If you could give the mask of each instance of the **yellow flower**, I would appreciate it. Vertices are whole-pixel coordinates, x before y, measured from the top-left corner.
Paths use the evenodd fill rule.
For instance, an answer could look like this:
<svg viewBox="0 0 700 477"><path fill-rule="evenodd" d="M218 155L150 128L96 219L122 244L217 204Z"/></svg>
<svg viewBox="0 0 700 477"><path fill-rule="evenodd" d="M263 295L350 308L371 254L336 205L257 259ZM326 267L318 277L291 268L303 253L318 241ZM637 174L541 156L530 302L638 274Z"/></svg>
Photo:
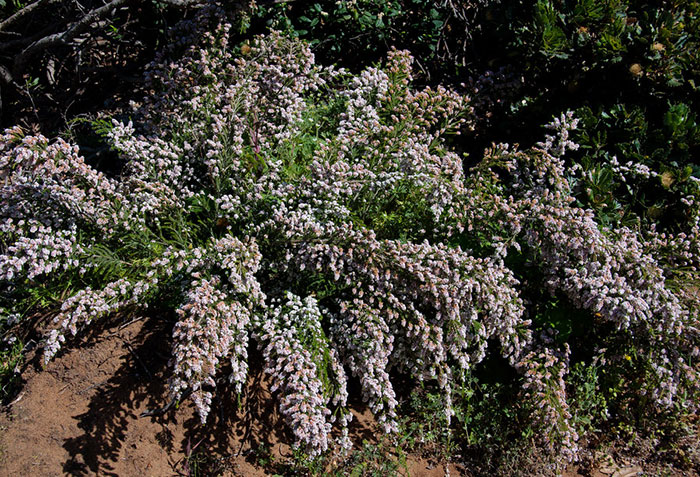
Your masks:
<svg viewBox="0 0 700 477"><path fill-rule="evenodd" d="M635 63L630 66L629 70L634 76L639 77L643 75L644 74L642 66L639 63Z"/></svg>
<svg viewBox="0 0 700 477"><path fill-rule="evenodd" d="M661 180L662 184L665 188L669 188L673 183L674 181L674 177L671 171L665 171L665 172L661 174Z"/></svg>

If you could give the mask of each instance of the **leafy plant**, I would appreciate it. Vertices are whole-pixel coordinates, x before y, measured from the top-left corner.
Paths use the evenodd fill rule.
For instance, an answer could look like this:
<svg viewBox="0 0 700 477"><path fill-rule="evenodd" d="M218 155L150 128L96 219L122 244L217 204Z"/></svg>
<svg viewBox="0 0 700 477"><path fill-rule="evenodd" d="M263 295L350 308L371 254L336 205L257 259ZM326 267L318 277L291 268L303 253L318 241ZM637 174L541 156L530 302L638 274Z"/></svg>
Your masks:
<svg viewBox="0 0 700 477"><path fill-rule="evenodd" d="M310 45L324 58L342 62L347 65L359 65L378 60L392 47L403 48L410 47L418 59L433 64L443 53L443 43L449 36L446 29L450 14L449 8L443 4L421 0L396 0L386 1L366 0L337 2L325 0L301 4L279 5L267 7L261 6L255 10L255 19L271 27L309 41Z"/></svg>
<svg viewBox="0 0 700 477"><path fill-rule="evenodd" d="M6 402L15 395L21 380L21 376L20 367L24 360L24 345L16 338L5 344L5 348L0 353L0 402Z"/></svg>

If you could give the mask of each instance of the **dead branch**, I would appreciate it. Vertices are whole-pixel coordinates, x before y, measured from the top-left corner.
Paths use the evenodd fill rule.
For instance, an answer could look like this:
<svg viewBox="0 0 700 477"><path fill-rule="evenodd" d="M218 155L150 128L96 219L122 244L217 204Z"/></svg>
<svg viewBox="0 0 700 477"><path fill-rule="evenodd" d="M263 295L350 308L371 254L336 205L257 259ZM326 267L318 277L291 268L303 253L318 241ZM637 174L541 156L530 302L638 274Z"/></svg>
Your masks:
<svg viewBox="0 0 700 477"><path fill-rule="evenodd" d="M39 0L27 5L0 23L0 32L6 31L9 26L21 19L39 7L45 4L57 1L58 0Z"/></svg>
<svg viewBox="0 0 700 477"><path fill-rule="evenodd" d="M20 36L18 39L1 43L0 44L0 52L8 50L14 50L25 47L29 44L40 39L45 36L51 31L55 31L55 25L51 25L32 35L28 37L26 36Z"/></svg>
<svg viewBox="0 0 700 477"><path fill-rule="evenodd" d="M4 66L0 65L0 80L5 83L10 84L14 84L13 76L12 75Z"/></svg>
<svg viewBox="0 0 700 477"><path fill-rule="evenodd" d="M37 53L53 46L68 44L70 41L89 28L91 24L106 17L116 8L126 3L131 0L113 0L109 3L91 11L84 16L67 29L61 32L46 36L32 43L16 56L13 70L15 78L22 71L29 60Z"/></svg>

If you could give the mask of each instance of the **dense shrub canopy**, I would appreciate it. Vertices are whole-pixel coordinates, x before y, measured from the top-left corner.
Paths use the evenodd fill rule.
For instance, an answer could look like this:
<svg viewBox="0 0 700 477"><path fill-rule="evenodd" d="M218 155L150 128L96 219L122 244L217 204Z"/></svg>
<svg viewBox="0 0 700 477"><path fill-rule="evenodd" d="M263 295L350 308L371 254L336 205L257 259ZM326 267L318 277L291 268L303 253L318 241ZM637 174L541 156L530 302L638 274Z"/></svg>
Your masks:
<svg viewBox="0 0 700 477"><path fill-rule="evenodd" d="M517 384L520 407L544 450L569 460L577 458L579 433L587 431L570 396L580 393L569 378L573 369L600 369L600 381L616 382L610 410L639 405L654 415L696 411L700 381L697 277L700 255L698 189L687 141L696 141L695 116L687 105L671 102L665 117L681 158L671 170L660 166L667 157L640 158L660 141L618 143L620 158L604 150L592 110L557 113L540 140L525 147L494 143L465 171L464 142L473 139L473 129L491 121L483 113L495 104L481 88L492 83L487 75L478 80L474 98L446 87L415 86L412 56L407 51L392 49L381 63L355 72L318 64L308 44L276 31L233 46L223 11L208 5L176 29L180 41L161 53L145 75L150 94L135 104L132 120L95 121L98 131L123 162L123 173L112 177L86 164L77 146L11 127L0 137L0 302L5 317L23 317L40 307L59 309L43 344L45 364L84 328L117 312L157 308L151 319L173 319L170 393L174 401L191 397L204 424L220 377L229 379L241 393L247 377L249 346L258 346L295 446L312 455L349 446L348 379L356 379L365 400L387 434L401 429L395 376L405 376L438 390L447 425L463 404L454 401L482 367L501 361ZM662 187L664 206L680 208L669 221L655 220L640 193ZM563 59L568 37L549 27L544 51ZM600 118L636 121L622 106ZM553 5L538 2L538 18L544 23Z"/></svg>

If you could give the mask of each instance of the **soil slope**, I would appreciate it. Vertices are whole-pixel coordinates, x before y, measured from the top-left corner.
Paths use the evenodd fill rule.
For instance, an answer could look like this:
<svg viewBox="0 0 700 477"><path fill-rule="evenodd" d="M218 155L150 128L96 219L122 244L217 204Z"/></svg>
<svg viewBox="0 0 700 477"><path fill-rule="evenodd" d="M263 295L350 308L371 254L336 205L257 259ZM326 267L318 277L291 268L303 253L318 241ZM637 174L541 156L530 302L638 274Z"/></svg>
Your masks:
<svg viewBox="0 0 700 477"><path fill-rule="evenodd" d="M127 476L158 477L188 474L188 456L208 459L209 468L215 467L217 474L228 476L257 476L268 475L260 464L264 462L258 449L265 449L265 461L282 460L291 454L288 437L261 371L252 370L243 400L238 404L234 398L216 400L206 426L202 425L189 401L164 413L142 417L142 413L163 408L168 403L167 392L169 344L161 337L169 335L156 320L140 320L116 329L103 329L73 345L42 369L39 355L33 356L23 371L24 387L13 402L0 415L0 476ZM376 429L369 413L358 402L351 436L355 442L374 440ZM409 459L406 470L413 476L443 476L444 469L416 456ZM451 475L461 475L458 468L450 465Z"/></svg>

